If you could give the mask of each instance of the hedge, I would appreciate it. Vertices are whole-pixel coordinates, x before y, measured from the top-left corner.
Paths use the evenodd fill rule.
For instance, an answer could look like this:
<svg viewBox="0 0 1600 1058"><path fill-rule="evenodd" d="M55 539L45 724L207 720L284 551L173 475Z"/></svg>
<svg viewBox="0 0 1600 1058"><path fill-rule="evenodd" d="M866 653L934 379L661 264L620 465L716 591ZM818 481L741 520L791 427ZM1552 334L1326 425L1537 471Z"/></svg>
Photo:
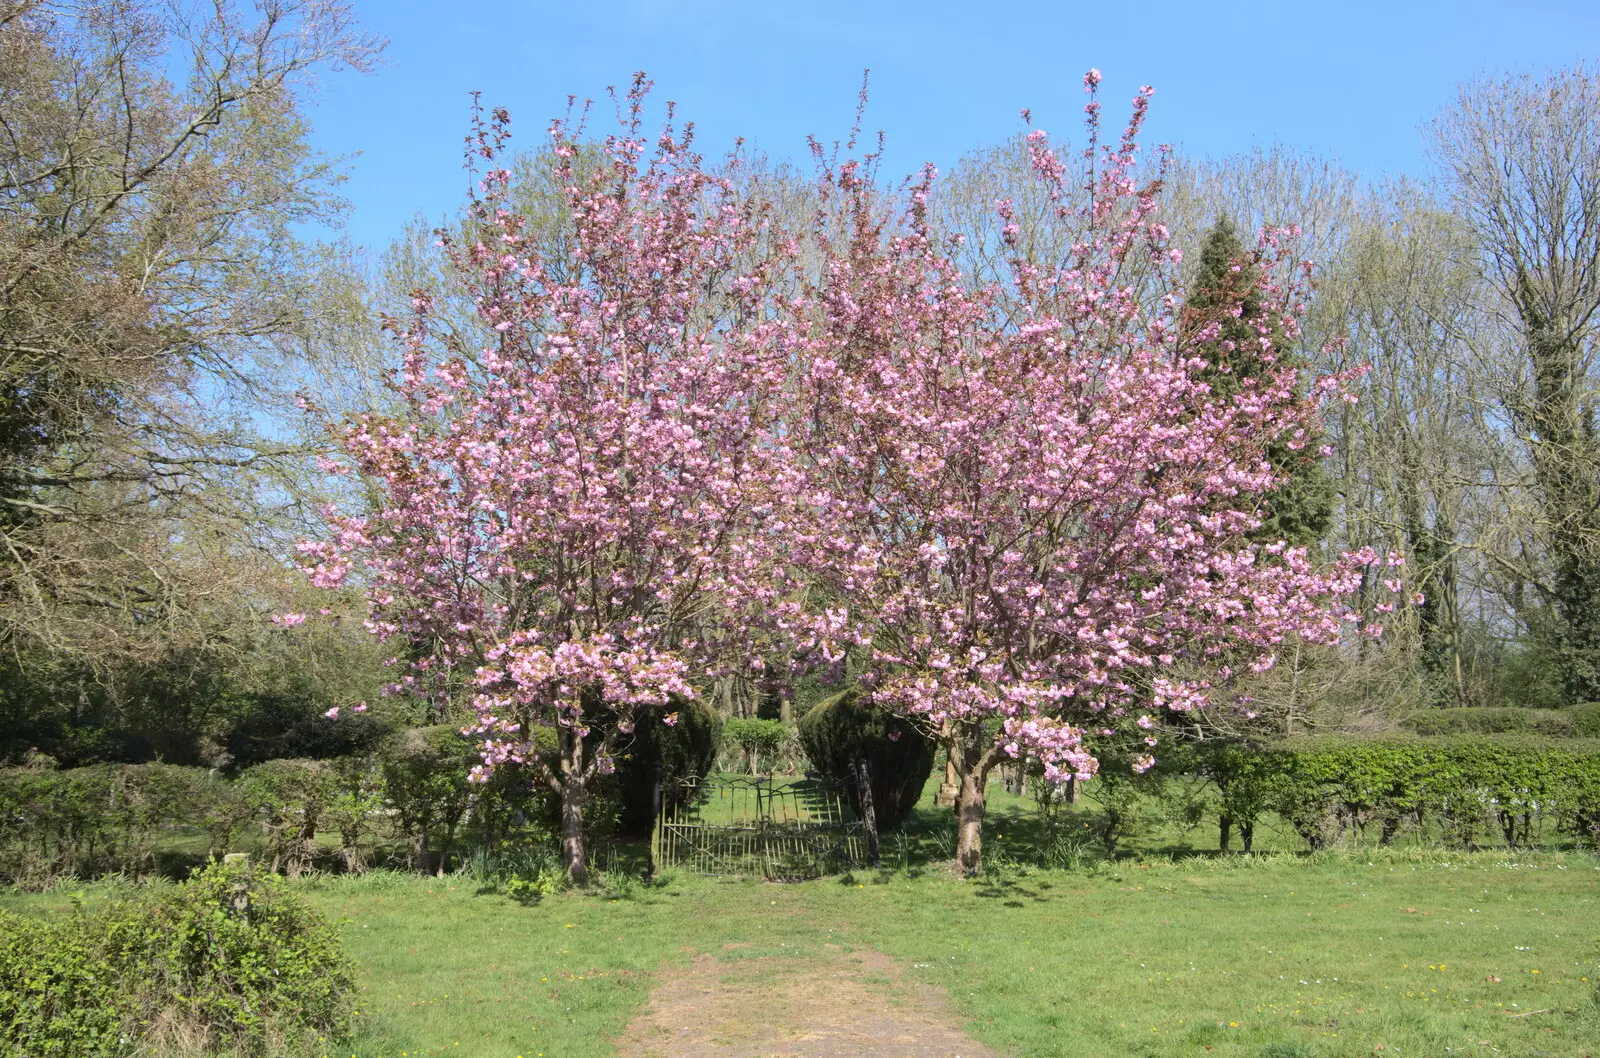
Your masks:
<svg viewBox="0 0 1600 1058"><path fill-rule="evenodd" d="M814 768L830 780L847 784L853 806L859 812L861 805L855 782L855 765L864 759L868 767L876 823L881 830L899 826L910 814L921 795L933 765L936 747L913 722L878 709L861 700L857 692L851 689L815 704L801 719L797 731L805 753Z"/></svg>
<svg viewBox="0 0 1600 1058"><path fill-rule="evenodd" d="M354 975L333 928L275 877L241 866L212 864L178 886L151 888L138 898L45 921L0 913L0 1058L105 1058L164 1051L163 1045L244 1056L294 1052L325 1053L327 1041L347 1034L353 1012Z"/></svg>
<svg viewBox="0 0 1600 1058"><path fill-rule="evenodd" d="M618 826L623 833L639 836L648 835L654 823L656 782L661 782L662 808L678 808L690 793L685 781L705 778L714 764L723 735L724 721L714 709L697 699L673 699L669 708L678 714L674 726L664 723L659 711L653 711L636 721L632 739L619 751L616 770L609 784L600 784L614 788L618 803Z"/></svg>
<svg viewBox="0 0 1600 1058"><path fill-rule="evenodd" d="M1364 835L1375 826L1379 843L1388 844L1401 829L1436 824L1448 844L1471 847L1495 831L1511 847L1531 844L1547 829L1590 844L1600 844L1600 740L1543 738L1528 735L1361 739L1330 736L1294 740L1256 749L1229 742L1202 743L1183 751L1220 792L1223 821L1249 828L1264 811L1276 811L1314 848L1322 848L1349 834Z"/></svg>
<svg viewBox="0 0 1600 1058"><path fill-rule="evenodd" d="M459 863L465 850L496 850L521 826L554 831L560 808L553 791L524 770L499 768L487 783L469 783L469 771L480 760L477 747L454 727L442 725L394 732L372 755L325 760L277 759L244 769L231 779L207 769L159 764L101 765L72 769L0 768L0 883L38 889L60 878L175 873L183 861L228 852L247 830L266 867L294 876L314 866L364 870L382 839L394 842L414 870L444 872ZM720 718L702 703L679 701L675 726L654 717L641 721L619 751L616 773L592 780L587 814L595 835L605 836L617 825L634 834L649 832L658 770L665 802L687 795L681 779L704 777L717 755ZM158 856L159 838L174 827L198 828L207 835L204 849ZM337 834L336 848L316 838Z"/></svg>

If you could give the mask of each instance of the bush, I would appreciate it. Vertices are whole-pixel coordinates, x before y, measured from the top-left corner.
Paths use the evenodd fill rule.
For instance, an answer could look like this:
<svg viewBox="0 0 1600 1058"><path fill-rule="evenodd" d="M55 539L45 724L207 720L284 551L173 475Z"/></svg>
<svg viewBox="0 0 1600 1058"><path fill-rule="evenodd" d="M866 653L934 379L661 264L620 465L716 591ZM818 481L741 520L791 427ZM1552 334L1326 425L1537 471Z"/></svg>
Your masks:
<svg viewBox="0 0 1600 1058"><path fill-rule="evenodd" d="M721 736L722 748L738 758L743 770L752 775L773 770L782 749L790 734L789 729L781 720L754 718L732 718L724 722Z"/></svg>
<svg viewBox="0 0 1600 1058"><path fill-rule="evenodd" d="M222 783L202 769L156 764L139 765L99 765L62 771L27 768L0 769L0 881L28 888L41 887L61 878L122 872L140 876L155 869L155 840L162 828L206 816L203 806L227 798Z"/></svg>
<svg viewBox="0 0 1600 1058"><path fill-rule="evenodd" d="M1474 733L1493 734L1528 733L1556 737L1582 736L1575 722L1580 707L1570 710L1514 708L1467 707L1430 709L1406 720L1406 726L1419 735L1431 736Z"/></svg>
<svg viewBox="0 0 1600 1058"><path fill-rule="evenodd" d="M387 741L380 754L384 804L392 811L413 868L421 873L444 872L458 831L473 802L474 792L468 778L472 766L481 760L476 747L451 726L443 725L402 731Z"/></svg>
<svg viewBox="0 0 1600 1058"><path fill-rule="evenodd" d="M612 783L619 801L619 829L634 836L648 834L654 823L654 802L657 779L661 782L662 809L679 808L690 794L685 782L704 778L714 765L723 732L723 721L714 709L697 699L674 699L668 710L678 713L676 725L665 724L660 710L654 710L637 719L632 740L621 749Z"/></svg>
<svg viewBox="0 0 1600 1058"><path fill-rule="evenodd" d="M180 886L159 888L138 899L113 904L99 911L42 922L0 915L0 1056L21 1058L122 1056L144 1051L148 1045L228 1051L243 1055L279 1053L344 1035L349 1028L354 992L352 969L331 926L294 896L277 876L257 874L243 865L211 865Z"/></svg>
<svg viewBox="0 0 1600 1058"><path fill-rule="evenodd" d="M266 855L273 871L283 870L294 878L311 866L318 848L315 835L337 793L336 772L328 762L313 760L273 760L246 770L238 780L242 800L253 809L253 815L263 829Z"/></svg>
<svg viewBox="0 0 1600 1058"><path fill-rule="evenodd" d="M867 761L875 815L880 830L897 828L912 812L932 769L936 746L914 723L863 703L856 691L848 690L814 705L799 723L799 738L809 761L825 778L848 785L853 805L859 813L861 806L853 769L858 761Z"/></svg>
<svg viewBox="0 0 1600 1058"><path fill-rule="evenodd" d="M1600 739L1600 703L1590 702L1573 705L1567 712L1571 719L1575 737L1589 739Z"/></svg>
<svg viewBox="0 0 1600 1058"><path fill-rule="evenodd" d="M1449 843L1469 847L1494 830L1512 847L1531 844L1545 825L1590 844L1600 841L1600 742L1515 735L1403 739L1353 739L1330 736L1286 742L1272 748L1251 781L1260 784L1257 792L1316 849L1349 834L1363 835L1371 824L1379 825L1379 843L1387 844L1402 826L1437 822Z"/></svg>

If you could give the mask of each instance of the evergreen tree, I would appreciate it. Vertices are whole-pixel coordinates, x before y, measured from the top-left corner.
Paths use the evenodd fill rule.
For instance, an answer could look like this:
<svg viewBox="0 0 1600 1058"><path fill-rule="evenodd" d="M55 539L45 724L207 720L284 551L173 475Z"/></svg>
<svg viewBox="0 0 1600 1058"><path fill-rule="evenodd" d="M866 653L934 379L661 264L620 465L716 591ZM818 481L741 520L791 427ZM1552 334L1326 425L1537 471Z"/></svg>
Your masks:
<svg viewBox="0 0 1600 1058"><path fill-rule="evenodd" d="M1261 277L1229 218L1220 218L1205 237L1187 305L1188 324L1197 330L1212 322L1227 306L1240 305L1239 315L1223 315L1216 337L1199 348L1211 365L1201 373L1216 394L1230 398L1242 390L1249 379L1261 377L1284 364L1303 366L1273 315L1265 310L1260 291ZM1323 538L1332 514L1333 488L1320 460L1320 438L1312 438L1298 451L1281 442L1271 446L1267 456L1285 480L1264 502L1264 519L1257 536L1262 540L1286 539L1291 545L1315 546ZM1261 346L1262 327L1271 341L1270 355Z"/></svg>

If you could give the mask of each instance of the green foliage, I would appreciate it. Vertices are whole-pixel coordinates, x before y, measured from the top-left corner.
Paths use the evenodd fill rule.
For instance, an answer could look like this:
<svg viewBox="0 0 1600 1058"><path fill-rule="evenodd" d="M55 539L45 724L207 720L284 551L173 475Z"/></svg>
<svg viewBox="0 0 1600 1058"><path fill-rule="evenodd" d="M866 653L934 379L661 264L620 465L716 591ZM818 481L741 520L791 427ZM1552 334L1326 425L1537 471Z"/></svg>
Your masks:
<svg viewBox="0 0 1600 1058"><path fill-rule="evenodd" d="M1571 719L1573 728L1573 734L1577 737L1589 739L1600 739L1600 703L1586 702L1572 706L1567 712Z"/></svg>
<svg viewBox="0 0 1600 1058"><path fill-rule="evenodd" d="M0 881L26 888L42 887L61 877L88 876L117 871L143 875L155 869L155 841L163 827L199 816L209 819L203 806L228 801L226 785L203 770L156 764L138 765L104 765L60 771L30 768L0 769Z"/></svg>
<svg viewBox="0 0 1600 1058"><path fill-rule="evenodd" d="M674 699L667 709L677 714L677 722L670 726L663 721L661 711L649 712L637 720L631 739L625 739L616 759L617 768L609 784L619 799L618 823L622 832L635 835L648 834L654 822L653 809L658 770L664 808L679 807L688 793L684 781L703 778L712 769L723 734L723 722L717 711L698 699Z"/></svg>
<svg viewBox="0 0 1600 1058"><path fill-rule="evenodd" d="M817 703L801 719L798 730L801 745L813 767L830 780L847 784L854 807L860 810L854 770L857 762L865 761L868 767L875 815L880 830L894 829L907 819L921 794L933 766L936 746L913 722L878 709L861 700L857 691L849 690Z"/></svg>
<svg viewBox="0 0 1600 1058"><path fill-rule="evenodd" d="M109 959L111 940L104 925L77 917L35 920L0 912L0 1058L97 1058L128 1053L120 1040L132 1012L124 1009L128 998Z"/></svg>
<svg viewBox="0 0 1600 1058"><path fill-rule="evenodd" d="M246 803L252 806L265 835L265 851L273 871L284 870L293 878L310 866L317 850L315 836L325 813L336 795L336 773L328 762L307 760L274 760L246 770L240 777L240 789Z"/></svg>
<svg viewBox="0 0 1600 1058"><path fill-rule="evenodd" d="M123 1056L142 1052L147 1044L226 1050L239 1055L268 1054L348 1033L354 992L352 969L331 926L292 893L281 879L238 865L211 865L180 886L154 888L139 898L45 922L0 916L0 1056L20 1058Z"/></svg>
<svg viewBox="0 0 1600 1058"><path fill-rule="evenodd" d="M790 730L782 721L773 719L735 717L724 721L720 739L724 748L736 756L746 772L753 774L773 770L780 752L790 735Z"/></svg>
<svg viewBox="0 0 1600 1058"><path fill-rule="evenodd" d="M1497 707L1434 708L1419 713L1406 720L1406 726L1419 735L1442 735L1476 733L1504 734L1509 733L1526 733L1557 737L1583 737L1576 727L1576 710L1537 709Z"/></svg>
<svg viewBox="0 0 1600 1058"><path fill-rule="evenodd" d="M1155 767L1138 774L1132 767L1133 757L1142 756L1147 747L1140 741L1122 745L1097 746L1101 766L1094 781L1085 784L1085 795L1102 809L1093 829L1106 855L1114 857L1122 846L1145 826L1164 827L1182 831L1191 830L1202 821L1207 806L1204 797L1207 776L1201 773L1196 748L1182 744L1166 747Z"/></svg>
<svg viewBox="0 0 1600 1058"><path fill-rule="evenodd" d="M440 725L401 732L385 743L380 755L384 803L394 813L397 826L406 843L411 862L415 870L426 872L436 866L442 874L461 825L472 802L473 791L468 779L471 767L479 761L476 747L451 726Z"/></svg>
<svg viewBox="0 0 1600 1058"><path fill-rule="evenodd" d="M1600 841L1600 741L1511 735L1464 737L1356 739L1328 736L1284 742L1254 754L1242 750L1227 777L1228 796L1259 809L1264 804L1286 819L1314 850L1324 848L1347 836L1362 840L1374 830L1379 844L1389 844L1402 828L1435 823L1450 844L1470 848L1495 831L1512 847L1532 845L1546 828L1592 845Z"/></svg>
<svg viewBox="0 0 1600 1058"><path fill-rule="evenodd" d="M1300 366L1277 322L1262 319L1265 309L1257 287L1259 277L1230 219L1220 218L1206 235L1186 307L1189 326L1197 329L1213 322L1218 326L1216 339L1200 349L1210 362L1201 376L1220 397L1231 398L1242 391L1250 379L1260 379L1283 365ZM1281 441L1269 446L1268 458L1285 479L1268 500L1266 517L1257 535L1264 540L1287 539L1291 544L1314 545L1322 539L1331 517L1334 496L1331 482L1321 464L1316 438L1296 450ZM1259 325L1270 325L1276 362L1261 357ZM1237 303L1242 311L1236 316L1223 312Z"/></svg>

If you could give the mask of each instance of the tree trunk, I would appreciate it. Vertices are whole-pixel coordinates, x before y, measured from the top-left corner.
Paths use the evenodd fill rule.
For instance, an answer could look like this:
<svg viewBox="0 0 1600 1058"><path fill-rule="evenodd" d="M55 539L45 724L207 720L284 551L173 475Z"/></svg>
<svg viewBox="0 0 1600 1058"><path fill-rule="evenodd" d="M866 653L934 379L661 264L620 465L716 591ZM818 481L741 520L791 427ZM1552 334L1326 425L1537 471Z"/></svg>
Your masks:
<svg viewBox="0 0 1600 1058"><path fill-rule="evenodd" d="M563 864L569 881L576 886L586 885L588 880L585 849L583 812L585 796L582 737L572 728L560 728L562 756L561 835Z"/></svg>
<svg viewBox="0 0 1600 1058"><path fill-rule="evenodd" d="M430 867L430 855L428 835L427 829L419 825L413 835L411 841L413 870L420 874L428 874Z"/></svg>
<svg viewBox="0 0 1600 1058"><path fill-rule="evenodd" d="M1239 826L1243 851L1246 853L1252 852L1253 846L1253 822L1242 822Z"/></svg>
<svg viewBox="0 0 1600 1058"><path fill-rule="evenodd" d="M957 822L956 871L961 877L972 877L981 870L982 825L986 807L986 792L980 779L969 771L963 771L960 777L956 808Z"/></svg>
<svg viewBox="0 0 1600 1058"><path fill-rule="evenodd" d="M1233 821L1231 816L1225 813L1219 816L1219 850L1225 853L1229 851Z"/></svg>
<svg viewBox="0 0 1600 1058"><path fill-rule="evenodd" d="M986 808L986 784L988 773L994 762L988 746L983 746L981 732L976 725L963 725L954 732L948 747L950 758L956 765L958 783L955 810L957 822L956 870L960 877L972 877L982 869L982 826Z"/></svg>
<svg viewBox="0 0 1600 1058"><path fill-rule="evenodd" d="M947 757L944 779L936 794L935 805L954 807L957 802L957 796L959 788L959 777L953 760Z"/></svg>

